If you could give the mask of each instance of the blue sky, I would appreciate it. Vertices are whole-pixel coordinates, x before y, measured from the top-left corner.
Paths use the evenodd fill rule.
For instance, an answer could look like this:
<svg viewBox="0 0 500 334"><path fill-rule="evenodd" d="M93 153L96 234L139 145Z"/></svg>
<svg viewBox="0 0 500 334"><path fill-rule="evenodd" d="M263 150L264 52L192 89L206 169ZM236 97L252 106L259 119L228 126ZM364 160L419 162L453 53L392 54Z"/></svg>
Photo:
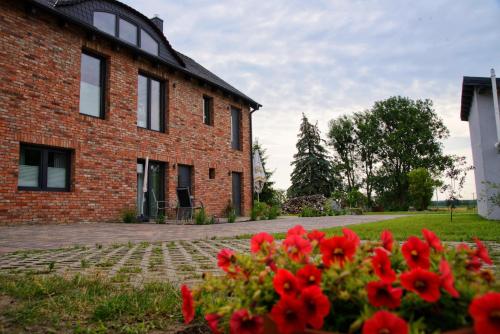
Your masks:
<svg viewBox="0 0 500 334"><path fill-rule="evenodd" d="M489 68L494 67L500 72L500 2L492 0L427 0L415 1L389 0L383 1L361 0L256 1L162 0L125 0L125 2L150 17L157 13L164 21L164 32L173 47L194 59L265 106L254 114L254 134L268 151L270 168L275 170L274 180L279 188L287 188L301 114L305 113L313 121L317 121L324 135L329 119L369 108L376 101L395 95L432 99L436 110L450 130L451 137L445 142L445 153L465 155L472 164L467 123L461 122L459 116L462 75L489 76ZM462 194L469 199L475 190L472 173Z"/></svg>

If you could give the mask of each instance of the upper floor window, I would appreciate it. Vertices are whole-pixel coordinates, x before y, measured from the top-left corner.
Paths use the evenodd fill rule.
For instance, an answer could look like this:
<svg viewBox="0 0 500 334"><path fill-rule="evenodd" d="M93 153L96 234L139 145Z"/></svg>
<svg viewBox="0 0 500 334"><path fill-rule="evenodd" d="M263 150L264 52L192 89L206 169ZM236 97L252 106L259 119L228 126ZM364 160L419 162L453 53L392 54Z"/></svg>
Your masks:
<svg viewBox="0 0 500 334"><path fill-rule="evenodd" d="M141 29L141 49L148 52L153 54L158 55L159 51L159 47L158 42L152 38L150 34L145 31Z"/></svg>
<svg viewBox="0 0 500 334"><path fill-rule="evenodd" d="M138 37L137 26L130 22L126 20L120 18L119 21L119 38L129 43L136 45L138 44Z"/></svg>
<svg viewBox="0 0 500 334"><path fill-rule="evenodd" d="M231 107L231 146L232 148L237 150L241 150L241 110L234 107Z"/></svg>
<svg viewBox="0 0 500 334"><path fill-rule="evenodd" d="M137 119L137 126L157 131L164 131L164 94L163 83L157 80L139 73L138 80L138 96Z"/></svg>
<svg viewBox="0 0 500 334"><path fill-rule="evenodd" d="M103 31L111 35L115 36L116 34L116 16L113 14L105 12L94 12L93 21L94 26Z"/></svg>
<svg viewBox="0 0 500 334"><path fill-rule="evenodd" d="M81 70L80 93L80 113L96 117L104 118L104 104L105 63L105 59L85 51L81 54Z"/></svg>
<svg viewBox="0 0 500 334"><path fill-rule="evenodd" d="M203 120L204 124L209 125L213 125L213 98L208 96L203 96Z"/></svg>
<svg viewBox="0 0 500 334"><path fill-rule="evenodd" d="M21 145L19 167L18 188L21 190L34 190L57 191L69 191L71 151L54 148L49 148L34 146L23 145Z"/></svg>

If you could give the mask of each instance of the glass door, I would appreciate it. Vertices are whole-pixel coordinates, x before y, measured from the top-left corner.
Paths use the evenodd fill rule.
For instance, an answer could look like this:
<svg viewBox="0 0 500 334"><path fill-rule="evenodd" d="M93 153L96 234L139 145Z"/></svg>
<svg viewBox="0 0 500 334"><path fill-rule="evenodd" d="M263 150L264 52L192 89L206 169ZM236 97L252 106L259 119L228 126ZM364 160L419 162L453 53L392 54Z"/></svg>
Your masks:
<svg viewBox="0 0 500 334"><path fill-rule="evenodd" d="M146 190L144 187L146 175L145 170L145 161L139 160L137 164L137 201L138 215L144 218L156 218L157 213L161 213L158 209L158 201L164 201L164 179L165 181L164 172L164 164L159 162L149 161Z"/></svg>

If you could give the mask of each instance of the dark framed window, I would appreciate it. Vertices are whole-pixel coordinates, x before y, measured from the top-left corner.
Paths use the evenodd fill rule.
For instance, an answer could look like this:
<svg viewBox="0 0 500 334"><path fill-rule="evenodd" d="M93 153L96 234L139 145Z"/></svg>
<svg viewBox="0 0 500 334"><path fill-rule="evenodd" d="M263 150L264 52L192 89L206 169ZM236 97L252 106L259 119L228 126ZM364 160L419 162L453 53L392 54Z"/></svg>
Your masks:
<svg viewBox="0 0 500 334"><path fill-rule="evenodd" d="M55 148L26 145L22 144L20 150L18 185L19 190L61 191L70 191L71 150L66 150Z"/></svg>
<svg viewBox="0 0 500 334"><path fill-rule="evenodd" d="M100 30L114 36L116 36L116 15L106 12L94 12L93 17L93 25Z"/></svg>
<svg viewBox="0 0 500 334"><path fill-rule="evenodd" d="M87 51L83 51L81 55L81 70L80 93L80 113L91 116L102 118L104 118L105 104L105 88L106 66L106 60L102 57Z"/></svg>
<svg viewBox="0 0 500 334"><path fill-rule="evenodd" d="M213 121L214 116L213 107L213 98L208 96L203 95L203 122L204 124L213 126L214 122Z"/></svg>
<svg viewBox="0 0 500 334"><path fill-rule="evenodd" d="M155 55L159 55L159 45L157 41L148 33L145 31L141 29L140 42L140 48L145 51Z"/></svg>
<svg viewBox="0 0 500 334"><path fill-rule="evenodd" d="M237 108L233 107L231 107L231 146L232 148L237 150L241 150L241 110Z"/></svg>
<svg viewBox="0 0 500 334"><path fill-rule="evenodd" d="M215 179L215 168L209 168L209 179Z"/></svg>
<svg viewBox="0 0 500 334"><path fill-rule="evenodd" d="M123 40L129 43L134 45L138 45L138 27L134 24L128 21L121 18L119 18L118 31L118 37Z"/></svg>
<svg viewBox="0 0 500 334"><path fill-rule="evenodd" d="M164 83L160 81L142 74L139 74L138 79L138 96L137 119L137 126L157 131L163 132L165 127L164 125L165 121L164 112L165 97L164 90Z"/></svg>

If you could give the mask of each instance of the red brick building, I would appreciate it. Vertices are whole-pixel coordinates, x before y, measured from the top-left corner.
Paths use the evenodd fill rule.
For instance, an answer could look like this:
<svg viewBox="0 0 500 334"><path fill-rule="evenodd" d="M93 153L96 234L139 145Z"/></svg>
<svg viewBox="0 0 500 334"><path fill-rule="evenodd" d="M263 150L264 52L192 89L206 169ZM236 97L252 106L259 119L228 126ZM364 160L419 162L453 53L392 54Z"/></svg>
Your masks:
<svg viewBox="0 0 500 334"><path fill-rule="evenodd" d="M174 50L163 34L163 21L158 18L151 19L122 3L111 0L5 0L0 2L0 223L41 222L94 222L117 221L123 208L135 208L147 218L156 215L155 201L167 200L171 205L177 203L176 190L179 186L188 187L195 198L203 202L208 214L221 216L230 201L240 214L248 214L252 204L252 177L251 158L252 114L260 105L188 57ZM149 161L147 174L145 168L145 160ZM149 179L144 189L145 174Z"/></svg>

